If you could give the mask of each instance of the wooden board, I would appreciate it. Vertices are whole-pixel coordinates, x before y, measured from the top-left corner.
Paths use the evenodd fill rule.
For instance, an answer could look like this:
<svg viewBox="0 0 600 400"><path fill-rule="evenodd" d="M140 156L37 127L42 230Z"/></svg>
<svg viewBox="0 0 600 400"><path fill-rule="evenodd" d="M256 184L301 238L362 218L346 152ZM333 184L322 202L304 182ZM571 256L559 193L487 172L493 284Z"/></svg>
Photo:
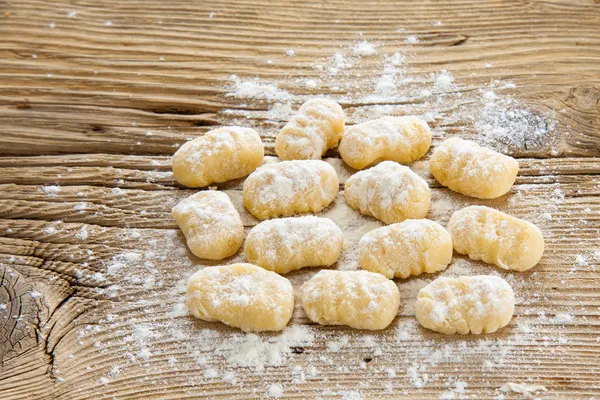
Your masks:
<svg viewBox="0 0 600 400"><path fill-rule="evenodd" d="M4 0L0 8L0 399L93 399L258 398L279 394L291 398L524 398L525 394L498 390L508 382L545 386L530 396L542 398L591 398L600 396L600 294L600 3L592 0L346 1L189 1L78 1ZM473 200L441 188L427 172L426 160L412 165L431 185L433 202L429 217L445 224L453 211L469 204L487 204L539 224L548 244L542 263L527 273L510 274L457 255L444 275L500 274L514 286L518 303L513 321L502 331L486 336L449 337L421 329L415 321L413 305L417 289L438 275L398 281L403 304L393 325L380 333L311 325L297 303L291 326L304 331L305 343L290 334L247 336L219 324L195 321L181 310L182 285L188 275L206 263L190 254L170 214L171 206L194 191L177 186L170 171L170 156L180 144L217 126L235 124L255 127L263 138L267 154L273 155L273 137L301 102L315 95L327 95L342 103L350 124L383 115L417 114L427 118L434 131L434 145L453 134L474 139L518 157L521 169L516 185L508 195L492 201ZM338 268L356 268L356 241L380 223L353 212L340 196L323 214L335 220L345 230L346 244ZM241 180L217 186L230 194L248 229L258 222L242 208ZM326 157L344 181L351 173L333 149ZM288 275L296 288L318 270L312 269ZM250 350L258 351L253 368L238 365ZM226 262L244 259L240 253Z"/></svg>

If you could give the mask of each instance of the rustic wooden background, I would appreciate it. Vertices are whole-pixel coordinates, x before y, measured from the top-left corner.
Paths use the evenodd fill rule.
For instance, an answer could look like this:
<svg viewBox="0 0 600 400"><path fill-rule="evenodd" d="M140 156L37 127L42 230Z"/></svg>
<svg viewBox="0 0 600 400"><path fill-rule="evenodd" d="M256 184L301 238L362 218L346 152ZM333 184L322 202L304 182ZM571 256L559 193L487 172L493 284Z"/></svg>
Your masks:
<svg viewBox="0 0 600 400"><path fill-rule="evenodd" d="M600 2L591 0L331 1L214 0L208 1L0 0L0 399L259 398L272 383L283 383L285 397L311 398L328 394L346 398L373 397L437 398L441 395L474 398L498 398L500 386L509 381L546 386L541 398L590 398L600 395L600 256L600 182ZM424 112L431 104L417 94L429 75L446 69L454 78L452 106L438 105L434 122L434 144L447 135L475 136L474 122L482 105L460 99L487 88L493 80L513 82L509 94L553 127L537 144L509 143L508 151L520 159L521 171L511 195L485 203L540 223L548 242L543 262L531 271L512 278L520 299L513 322L504 330L484 338L449 338L416 328L409 340L398 344L395 328L414 319L405 307L392 328L374 335L384 349L379 355L357 345L361 336L343 328L321 328L314 344L290 355L283 367L267 367L263 375L240 367L235 370L244 383L232 385L220 379L202 379L207 366L198 364L188 342L203 327L229 336L234 330L169 314L179 300L171 295L183 276L201 263L180 250L184 243L169 213L173 203L193 192L177 186L170 172L170 156L181 143L219 125L240 124L256 127L263 135L267 154L273 155L273 137L286 121L269 111L276 100L232 97L231 76L277 83L292 96L293 109L304 96L322 94L338 96L352 123L367 117L372 108L390 103L352 95L352 85L382 69L370 56L328 81L313 65L363 38L377 45L377 54L407 52L405 73L419 77L405 86L415 94L390 104L395 113ZM157 278L150 283L106 274L107 263L122 251L140 251L153 261L136 273ZM153 324L154 334L146 339L152 355L147 361L127 361L132 322ZM474 202L441 188L429 177L435 201L448 196L452 207L432 207L431 217L445 223L452 209ZM490 371L481 362L487 343L508 344L503 363ZM426 365L430 383L417 388L406 371L413 366ZM447 344L457 358L434 364L423 359ZM320 372L294 384L292 366L312 366ZM328 352L325 344L344 333L350 335L349 344L336 352ZM241 212L240 181L224 185ZM343 177L351 173L332 152L327 157ZM358 216L343 220L356 229L373 221ZM186 325L186 336L171 337L169 324ZM347 213L340 198L324 215ZM466 392L448 393L456 379L467 382ZM484 274L497 269L455 258ZM290 274L296 286L316 271ZM309 324L298 306L292 324ZM320 78L318 87L308 88L302 84L306 78ZM257 222L246 212L242 215L248 228ZM532 339L520 341L524 322ZM417 35L418 43L406 43L407 35ZM524 395L507 393L506 398L520 398ZM117 364L122 372L109 372ZM60 186L54 194L48 185Z"/></svg>

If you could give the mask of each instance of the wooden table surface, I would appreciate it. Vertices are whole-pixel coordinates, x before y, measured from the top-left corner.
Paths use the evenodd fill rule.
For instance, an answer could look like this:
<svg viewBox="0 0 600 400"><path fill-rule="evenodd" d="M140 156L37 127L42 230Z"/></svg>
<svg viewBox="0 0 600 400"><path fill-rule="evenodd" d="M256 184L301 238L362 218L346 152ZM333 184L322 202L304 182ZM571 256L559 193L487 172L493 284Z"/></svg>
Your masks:
<svg viewBox="0 0 600 400"><path fill-rule="evenodd" d="M129 0L0 0L0 399L101 399L260 398L268 395L299 398L525 398L528 394L500 391L507 382L540 386L531 397L572 399L600 397L600 4L597 0L519 0L403 1ZM451 135L471 138L519 158L520 173L509 195L487 201L466 198L441 187L428 173L426 158L412 166L431 186L433 201L429 217L445 224L453 211L469 204L487 204L539 224L546 238L546 252L540 264L526 273L509 273L458 255L443 276L498 274L513 284L518 303L512 323L495 334L452 338L421 329L414 320L414 295L436 275L397 281L404 302L395 322L383 332L362 332L310 324L298 303L287 334L247 336L220 324L195 321L182 308L182 283L204 262L191 255L169 212L174 203L195 192L177 185L170 170L170 157L180 144L218 126L235 124L253 127L262 135L267 155L273 155L273 137L303 100L325 94L343 104L349 125L384 115L421 115L433 128L434 146ZM340 197L322 214L335 220L345 230L346 244L338 269L356 268L356 241L379 222L356 214ZM217 186L230 194L248 229L257 223L240 205L241 180ZM333 149L325 158L337 169L342 183L352 172ZM288 274L296 288L319 269ZM241 253L224 262L244 260Z"/></svg>

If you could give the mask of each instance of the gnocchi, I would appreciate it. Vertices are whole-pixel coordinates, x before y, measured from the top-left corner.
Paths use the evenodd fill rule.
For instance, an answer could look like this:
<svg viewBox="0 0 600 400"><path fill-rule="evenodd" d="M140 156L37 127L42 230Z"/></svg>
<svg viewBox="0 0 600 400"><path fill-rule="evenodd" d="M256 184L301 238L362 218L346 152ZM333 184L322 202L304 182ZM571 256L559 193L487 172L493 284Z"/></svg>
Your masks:
<svg viewBox="0 0 600 400"><path fill-rule="evenodd" d="M448 229L452 237L454 249L461 254L466 254L472 259L486 262L507 270L525 271L535 266L540 260L544 251L544 240L541 232L538 227L527 221L516 218L492 208L481 206L470 206L457 211L453 214L448 224Z"/></svg>
<svg viewBox="0 0 600 400"><path fill-rule="evenodd" d="M310 99L302 105L295 116L286 124L276 138L275 143L276 154L283 160L306 159L320 159L328 149L336 147L344 132L345 117L341 106L334 101L322 98Z"/></svg>
<svg viewBox="0 0 600 400"><path fill-rule="evenodd" d="M305 267L320 266L328 266L334 264L340 256L343 243L343 234L340 228L330 219L311 216L275 219L262 222L253 228L248 235L245 244L245 251L248 261L269 270L282 274Z"/></svg>
<svg viewBox="0 0 600 400"><path fill-rule="evenodd" d="M219 321L233 327L249 332L272 331L279 331L285 328L292 315L294 306L294 295L293 288L289 280L275 273L266 270L251 264L240 263L224 266L206 267L193 274L189 279L187 284L186 305L194 317L207 321Z"/></svg>
<svg viewBox="0 0 600 400"><path fill-rule="evenodd" d="M480 276L465 276L457 278L438 278L420 290L416 303L416 318L423 327L438 332L446 334L491 333L507 325L513 316L515 301L514 293L510 285L500 277L482 275Z"/></svg>
<svg viewBox="0 0 600 400"><path fill-rule="evenodd" d="M348 127L339 145L339 153L346 164L355 169L362 169L380 160L391 160L402 164L406 164L421 158L428 150L431 144L431 130L425 121L415 116L396 117L388 116Z"/></svg>
<svg viewBox="0 0 600 400"><path fill-rule="evenodd" d="M215 191L201 191L179 202L172 210L172 215L186 238L187 244L192 253L201 258L213 260L220 260L236 253L242 245L244 234L244 227L240 216L226 193Z"/></svg>
<svg viewBox="0 0 600 400"><path fill-rule="evenodd" d="M219 183L243 177L249 174L262 164L264 153L263 144L257 132L253 129L234 126L230 126L211 130L203 136L183 144L172 157L172 167L175 179L181 184L193 188L204 187L214 183Z"/></svg>
<svg viewBox="0 0 600 400"><path fill-rule="evenodd" d="M243 200L246 207L255 217L262 220L280 216L287 217L298 213L317 212L329 205L335 198L339 189L338 177L333 167L324 161L318 160L295 160L265 165L253 172L246 180L243 187Z"/></svg>
<svg viewBox="0 0 600 400"><path fill-rule="evenodd" d="M429 161L430 171L439 183L459 193L476 198L487 199L497 198L507 193L511 188L517 176L519 167L518 162L513 158L480 146L476 142L456 138L452 138L443 142L435 151Z"/></svg>
<svg viewBox="0 0 600 400"><path fill-rule="evenodd" d="M391 161L385 161L372 168L356 173L346 181L344 193L346 200L350 207L358 210L365 215L372 216L388 224L401 222L407 219L415 219L424 218L428 212L431 198L429 187L425 181L407 167Z"/></svg>
<svg viewBox="0 0 600 400"><path fill-rule="evenodd" d="M451 261L453 250L451 237L444 227L433 221L424 219L410 219L403 222L375 229L364 235L359 242L359 264L363 270L380 273L390 279L395 277L406 278L411 275L419 275L423 273L432 273L444 270Z"/></svg>
<svg viewBox="0 0 600 400"><path fill-rule="evenodd" d="M366 271L344 271L322 270L301 286L303 307L309 319L323 325L347 325L356 329L378 330L386 328L392 321L398 312L400 304L400 293L394 282L379 274Z"/></svg>

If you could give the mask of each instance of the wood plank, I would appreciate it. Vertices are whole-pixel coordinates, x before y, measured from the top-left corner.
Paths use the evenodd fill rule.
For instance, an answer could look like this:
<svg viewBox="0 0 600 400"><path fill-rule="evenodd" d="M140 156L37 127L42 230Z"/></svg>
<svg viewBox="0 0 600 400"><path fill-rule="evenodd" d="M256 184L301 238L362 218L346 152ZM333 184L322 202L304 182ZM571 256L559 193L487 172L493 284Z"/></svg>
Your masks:
<svg viewBox="0 0 600 400"><path fill-rule="evenodd" d="M184 139L202 134L212 125L240 123L234 112L247 111L243 121L265 131L265 137L272 137L284 121L270 119L268 112L275 100L244 98L242 103L232 93L231 73L247 79L257 76L290 91L289 101L294 108L309 95L331 94L347 108L350 123L356 122L355 109L379 103L372 98L373 79L381 76L384 55L400 50L406 54L405 74L411 78L393 98L386 99L382 104L404 103L401 113L453 110L439 113L435 126L442 132L473 134L471 122L456 115L472 115L479 105L481 91L487 88L491 80L512 81L517 87L502 90L556 126L545 144L534 149L512 148L511 153L540 156L549 154L600 155L598 107L600 77L598 15L588 4L549 4L545 2L464 2L443 6L436 11L412 2L399 7L392 2L335 3L329 7L309 2L300 8L291 2L273 8L270 2L193 4L179 3L168 11L160 4L131 2L125 7L108 0L110 12L83 6L74 19L41 2L28 0L8 8L1 31L5 43L0 52L0 133L0 153L19 154L99 152L170 154ZM350 46L361 38L360 33L377 44L378 55L353 61L353 65L333 77L314 68L338 51L352 58ZM455 86L442 90L432 87L430 74L436 74L445 69L455 77ZM320 81L320 88L306 90L300 83L307 78ZM431 87L438 94L436 102L420 94L422 87ZM420 42L410 46L404 43L408 35L416 35ZM284 51L295 48L296 57L287 57ZM81 8L64 3L64 10Z"/></svg>

